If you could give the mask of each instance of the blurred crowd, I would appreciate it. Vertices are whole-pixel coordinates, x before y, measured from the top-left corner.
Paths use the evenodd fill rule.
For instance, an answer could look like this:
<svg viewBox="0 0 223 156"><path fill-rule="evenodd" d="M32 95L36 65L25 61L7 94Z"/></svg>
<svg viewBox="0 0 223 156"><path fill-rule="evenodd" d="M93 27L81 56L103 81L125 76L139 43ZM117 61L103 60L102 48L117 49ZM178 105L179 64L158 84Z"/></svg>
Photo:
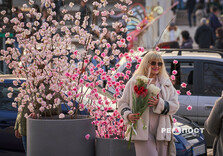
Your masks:
<svg viewBox="0 0 223 156"><path fill-rule="evenodd" d="M197 1L195 0L191 0L183 1L179 0L179 4L174 8L173 12L177 11L174 9L187 9L188 17L188 21L189 27L195 26L197 27L194 36L190 35L189 31L185 30L180 30L178 26L173 22L166 28L161 37L161 42L158 46L161 48L173 48L192 49L193 47L193 42L195 41L199 48L202 49L214 48L215 49L223 49L223 23L221 14L223 10L219 0L207 0L209 1L201 0Z"/></svg>

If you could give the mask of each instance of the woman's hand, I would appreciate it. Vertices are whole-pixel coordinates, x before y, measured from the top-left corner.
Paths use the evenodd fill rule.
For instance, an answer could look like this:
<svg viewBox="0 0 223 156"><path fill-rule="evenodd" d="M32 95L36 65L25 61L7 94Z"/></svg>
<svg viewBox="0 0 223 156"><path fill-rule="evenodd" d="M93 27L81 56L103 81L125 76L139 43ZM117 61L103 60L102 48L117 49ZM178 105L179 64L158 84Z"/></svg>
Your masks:
<svg viewBox="0 0 223 156"><path fill-rule="evenodd" d="M148 105L149 103L148 107L156 106L158 104L159 100L159 95L158 93L157 97L152 97L152 99L149 99Z"/></svg>
<svg viewBox="0 0 223 156"><path fill-rule="evenodd" d="M130 113L129 115L128 113L127 119L132 123L136 123L137 120L139 120L139 113Z"/></svg>
<svg viewBox="0 0 223 156"><path fill-rule="evenodd" d="M18 139L22 137L18 130L15 130L15 135L17 139L18 137Z"/></svg>

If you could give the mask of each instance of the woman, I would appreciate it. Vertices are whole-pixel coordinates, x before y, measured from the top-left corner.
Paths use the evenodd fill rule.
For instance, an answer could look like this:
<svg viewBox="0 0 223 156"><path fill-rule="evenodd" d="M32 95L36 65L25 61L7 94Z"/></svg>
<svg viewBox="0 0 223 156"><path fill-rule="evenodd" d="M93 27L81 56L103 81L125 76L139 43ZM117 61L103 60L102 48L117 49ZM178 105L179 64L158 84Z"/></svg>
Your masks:
<svg viewBox="0 0 223 156"><path fill-rule="evenodd" d="M164 31L162 37L162 42L166 42L175 41L179 42L180 38L180 36L181 30L175 25L176 24L172 22Z"/></svg>
<svg viewBox="0 0 223 156"><path fill-rule="evenodd" d="M136 156L160 156L175 155L175 151L174 142L171 141L173 138L172 134L165 131L164 130L171 128L172 122L172 115L179 109L178 96L175 89L172 84L166 71L165 67L164 62L161 55L158 52L152 51L145 55L137 70L135 71L134 75L127 83L122 96L118 103L118 107L119 111L123 117L125 124L135 123L138 119L137 126L137 135L133 135L132 138L135 144ZM138 115L131 112L132 104L132 96L133 88L135 81L136 75L143 75L149 77L150 81L161 89L160 93L157 97L153 97L153 100L149 100L148 107L140 119L136 116ZM143 127L144 123L147 126Z"/></svg>
<svg viewBox="0 0 223 156"><path fill-rule="evenodd" d="M216 36L217 38L215 42L215 48L218 49L223 49L223 28L221 27L219 28L217 28L216 31Z"/></svg>
<svg viewBox="0 0 223 156"><path fill-rule="evenodd" d="M215 136L215 139L213 145L213 155L216 156L222 156L223 150L223 126L222 128L223 122L223 91L222 94L220 98L216 101L214 106L208 118L205 122L205 124L204 126L208 133L211 135Z"/></svg>

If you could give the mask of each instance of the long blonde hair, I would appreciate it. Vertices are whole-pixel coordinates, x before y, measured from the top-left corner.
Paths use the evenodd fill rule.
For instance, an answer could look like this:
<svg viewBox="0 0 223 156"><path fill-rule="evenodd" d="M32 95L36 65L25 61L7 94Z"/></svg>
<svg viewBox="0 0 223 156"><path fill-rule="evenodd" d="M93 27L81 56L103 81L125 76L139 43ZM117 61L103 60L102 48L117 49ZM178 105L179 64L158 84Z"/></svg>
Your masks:
<svg viewBox="0 0 223 156"><path fill-rule="evenodd" d="M166 78L169 78L169 74L168 76L165 66L164 61L162 57L158 52L154 51L151 51L147 53L143 58L138 68L134 73L133 75L141 75L148 76L149 73L147 72L149 71L148 68L149 62L154 61L152 60L156 60L162 62L163 64L159 73L159 76Z"/></svg>

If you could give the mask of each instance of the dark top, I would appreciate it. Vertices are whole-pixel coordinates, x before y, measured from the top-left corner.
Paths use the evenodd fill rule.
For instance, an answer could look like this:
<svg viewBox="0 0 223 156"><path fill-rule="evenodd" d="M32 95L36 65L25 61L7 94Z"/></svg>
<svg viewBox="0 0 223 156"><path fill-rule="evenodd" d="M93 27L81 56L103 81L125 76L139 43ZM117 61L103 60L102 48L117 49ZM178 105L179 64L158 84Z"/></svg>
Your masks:
<svg viewBox="0 0 223 156"><path fill-rule="evenodd" d="M193 42L192 38L188 38L190 39L183 41L182 46L181 44L181 49L192 49L193 47Z"/></svg>
<svg viewBox="0 0 223 156"><path fill-rule="evenodd" d="M186 7L191 14L194 10L196 5L196 0L188 0L186 6Z"/></svg>
<svg viewBox="0 0 223 156"><path fill-rule="evenodd" d="M91 15L90 9L87 7L87 5L83 6L84 7L81 6L80 8L81 16L80 23L80 27L83 23L84 19L85 16L89 16L90 17ZM89 20L90 18L88 20L88 26L89 24Z"/></svg>
<svg viewBox="0 0 223 156"><path fill-rule="evenodd" d="M217 39L215 42L215 48L218 49L223 49L223 39Z"/></svg>
<svg viewBox="0 0 223 156"><path fill-rule="evenodd" d="M199 48L210 48L210 45L214 45L214 38L213 33L210 27L209 27L205 24L203 25L202 25L199 27L198 28L195 33L195 38L194 36L195 41L199 46Z"/></svg>
<svg viewBox="0 0 223 156"><path fill-rule="evenodd" d="M212 29L212 30L215 35L215 30L220 27L222 26L222 25L219 20L217 16L216 15L212 13L210 16L209 21L209 25Z"/></svg>

